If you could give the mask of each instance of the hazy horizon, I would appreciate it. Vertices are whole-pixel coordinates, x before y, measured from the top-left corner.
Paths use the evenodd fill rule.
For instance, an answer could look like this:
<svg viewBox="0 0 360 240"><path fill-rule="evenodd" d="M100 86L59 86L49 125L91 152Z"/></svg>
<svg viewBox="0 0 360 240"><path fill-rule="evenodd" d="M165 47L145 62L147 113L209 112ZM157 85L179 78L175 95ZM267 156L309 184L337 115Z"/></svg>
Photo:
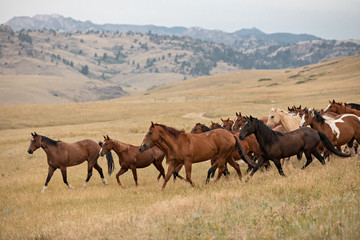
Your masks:
<svg viewBox="0 0 360 240"><path fill-rule="evenodd" d="M210 30L220 30L226 32L233 32L246 28L256 28L266 33L277 33L284 32L298 34L311 34L326 39L335 39L340 40L355 39L360 40L360 1L354 0L334 0L330 1L320 0L316 1L306 0L302 1L290 0L286 1L276 0L270 2L265 0L225 0L221 2L200 0L196 1L185 0L181 1L169 0L160 0L148 1L144 0L122 1L106 0L100 1L89 1L81 0L77 1L63 0L48 1L44 0L27 1L21 0L14 0L1 4L0 17L0 23L5 23L14 17L57 14L82 21L90 21L96 24L103 24L108 23L113 24L152 25L170 27L199 27Z"/></svg>

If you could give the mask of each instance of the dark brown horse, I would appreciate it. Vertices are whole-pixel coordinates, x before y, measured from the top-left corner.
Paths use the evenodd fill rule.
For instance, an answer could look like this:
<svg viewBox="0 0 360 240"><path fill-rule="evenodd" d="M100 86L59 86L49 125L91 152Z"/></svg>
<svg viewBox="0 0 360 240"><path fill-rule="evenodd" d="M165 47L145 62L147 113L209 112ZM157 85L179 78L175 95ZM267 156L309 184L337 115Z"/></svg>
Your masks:
<svg viewBox="0 0 360 240"><path fill-rule="evenodd" d="M360 110L354 109L350 107L346 106L341 103L335 102L335 100L331 101L333 102L329 101L329 105L327 107L324 111L325 113L332 112L339 114L343 114L347 113L349 114L353 114L359 117L360 117Z"/></svg>
<svg viewBox="0 0 360 240"><path fill-rule="evenodd" d="M165 155L159 148L155 146L150 149L146 152L142 153L138 151L139 146L136 146L118 141L119 140L110 139L109 136L104 136L104 141L100 150L100 156L103 156L112 150L115 151L119 158L120 169L116 176L117 181L120 186L122 186L119 177L130 169L132 170L133 175L136 186L138 186L137 175L136 168L143 168L147 167L152 164L153 164L160 173L157 179L159 180L161 176L165 177L165 173L162 164Z"/></svg>
<svg viewBox="0 0 360 240"><path fill-rule="evenodd" d="M337 147L340 151L342 145L348 144L351 149L354 138L358 142L360 142L360 118L353 114L340 114L333 118L329 117L325 117L320 114L314 110L310 109L305 112L302 118L300 125L309 125L316 130L321 131L329 138L333 145Z"/></svg>
<svg viewBox="0 0 360 240"><path fill-rule="evenodd" d="M67 175L66 168L70 166L74 166L83 163L84 161L88 161L88 174L85 182L83 187L86 187L87 183L92 175L92 169L95 168L99 173L103 183L108 184L104 177L102 169L97 162L99 155L100 148L101 144L89 139L87 139L73 143L68 143L60 141L56 141L44 136L39 135L36 133L31 133L33 138L30 143L28 150L28 154L33 154L35 150L41 147L45 152L47 156L48 165L49 165L48 171L48 175L44 186L42 192L44 192L55 170L59 168L61 171L63 178L63 182L70 188L75 188L67 182ZM111 174L114 168L113 161L111 153L107 154L108 168L108 173Z"/></svg>
<svg viewBox="0 0 360 240"><path fill-rule="evenodd" d="M320 142L331 152L342 157L349 157L346 155L334 148L329 139L321 132L310 128L304 127L284 134L270 129L260 120L257 119L250 116L240 132L239 137L242 139L251 134L255 134L260 146L261 157L251 173L250 178L255 173L264 161L268 160L272 160L276 166L280 175L285 176L281 166L280 159L286 157L290 157L298 154L304 152L307 159L306 164L301 168L304 169L312 162L312 154L324 165L325 161L318 151L317 148Z"/></svg>
<svg viewBox="0 0 360 240"><path fill-rule="evenodd" d="M169 150L169 164L168 171L165 177L165 181L162 187L163 190L171 175L178 164L184 164L186 173L186 179L193 187L193 183L191 179L191 168L192 164L212 159L216 160L212 167L218 167L219 169L218 175L216 181L221 177L226 162L233 166L241 181L241 172L239 166L232 157L233 150L242 151L233 135L229 132L223 129L217 129L208 132L197 134L186 133L164 125L151 123L149 130L144 139L139 150L141 153L157 143L162 143L166 144ZM244 155L241 151L240 155Z"/></svg>

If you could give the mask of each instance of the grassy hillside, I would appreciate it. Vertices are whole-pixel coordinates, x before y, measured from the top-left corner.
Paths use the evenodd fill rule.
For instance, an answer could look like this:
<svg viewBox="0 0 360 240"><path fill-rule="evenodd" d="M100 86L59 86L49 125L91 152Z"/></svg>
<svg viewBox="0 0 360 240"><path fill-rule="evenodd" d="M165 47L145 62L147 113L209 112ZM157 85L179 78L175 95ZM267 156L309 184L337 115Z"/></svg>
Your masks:
<svg viewBox="0 0 360 240"><path fill-rule="evenodd" d="M60 171L56 171L45 194L40 193L47 174L46 154L40 149L30 156L26 151L33 131L51 138L71 142L86 138L100 141L104 134L124 142L139 145L152 121L188 131L198 122L209 124L211 120L219 122L221 117L235 117L235 112L261 117L267 115L271 107L286 108L291 105L325 108L330 100L349 102L360 102L360 56L329 61L297 69L277 70L256 70L242 71L185 81L147 92L142 95L98 102L58 104L0 106L2 115L0 119L0 239L85 239L284 239L360 239L360 224L360 170L359 157L344 159L334 157L324 166L315 161L305 170L299 170L305 161L294 158L283 168L287 178L280 177L274 167L266 172L257 172L249 183L239 182L233 169L229 178L221 178L219 183L205 185L206 172L211 163L206 162L193 165L192 178L197 187L193 188L183 181L169 182L165 191L160 191L162 181L156 182L157 171L153 166L138 170L139 186L136 188L130 171L120 177L125 188L118 187L114 176L106 176L110 185L104 186L95 171L86 189L81 189L87 173L85 164L68 168L68 182L75 186L75 190L68 190L62 182ZM98 160L103 169L107 171L106 160L102 158ZM245 166L241 164L242 172L245 176ZM117 173L120 164L115 160Z"/></svg>

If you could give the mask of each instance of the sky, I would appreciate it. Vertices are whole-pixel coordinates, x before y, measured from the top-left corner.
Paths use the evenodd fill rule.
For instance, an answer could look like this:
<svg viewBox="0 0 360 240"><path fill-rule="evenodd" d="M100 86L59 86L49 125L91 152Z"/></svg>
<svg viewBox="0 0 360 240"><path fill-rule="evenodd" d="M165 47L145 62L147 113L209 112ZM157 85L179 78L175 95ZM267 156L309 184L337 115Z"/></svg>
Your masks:
<svg viewBox="0 0 360 240"><path fill-rule="evenodd" d="M16 16L34 16L40 14L57 14L83 21L89 20L94 23L98 24L111 23L116 24L153 25L171 27L175 26L194 27L199 27L211 30L222 30L226 32L233 32L245 28L251 28L255 27L266 33L286 32L299 34L304 33L312 34L325 39L333 39L340 40L355 39L360 40L360 0L215 0L99 0L0 0L0 23L4 23Z"/></svg>

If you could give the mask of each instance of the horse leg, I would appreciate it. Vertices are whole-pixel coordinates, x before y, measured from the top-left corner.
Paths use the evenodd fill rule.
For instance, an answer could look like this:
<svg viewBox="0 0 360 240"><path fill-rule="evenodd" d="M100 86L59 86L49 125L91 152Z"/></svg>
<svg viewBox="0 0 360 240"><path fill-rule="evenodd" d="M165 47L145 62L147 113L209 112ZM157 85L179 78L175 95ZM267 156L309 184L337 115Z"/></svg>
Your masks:
<svg viewBox="0 0 360 240"><path fill-rule="evenodd" d="M164 190L166 185L174 171L175 171L175 167L177 166L174 161L170 161L169 163L168 170L166 174L164 182L162 186L162 190Z"/></svg>
<svg viewBox="0 0 360 240"><path fill-rule="evenodd" d="M53 174L56 169L56 168L49 166L48 171L48 175L44 186L41 192L44 192L45 191L50 180Z"/></svg>
<svg viewBox="0 0 360 240"><path fill-rule="evenodd" d="M257 164L255 166L250 174L245 181L246 182L250 181L249 180L259 168L265 161L265 159L261 156L258 160Z"/></svg>
<svg viewBox="0 0 360 240"><path fill-rule="evenodd" d="M306 168L312 161L313 160L311 154L307 152L305 152L305 154L307 161L303 167L301 168L302 170Z"/></svg>
<svg viewBox="0 0 360 240"><path fill-rule="evenodd" d="M316 148L312 153L320 162L322 165L325 165L325 161L323 157L321 155L317 150Z"/></svg>
<svg viewBox="0 0 360 240"><path fill-rule="evenodd" d="M274 162L274 163L277 168L280 175L285 177L285 175L282 169L282 168L281 164L280 159L276 159L272 161Z"/></svg>
<svg viewBox="0 0 360 240"><path fill-rule="evenodd" d="M185 180L185 178L180 175L179 176L179 171L180 171L183 165L184 164L179 163L176 167L174 173L173 172L174 183L176 179L176 177L177 177L181 179L181 180Z"/></svg>
<svg viewBox="0 0 360 240"><path fill-rule="evenodd" d="M218 166L218 161L215 161L209 169L208 172L206 182L206 184L208 184L210 180L210 176L211 178L213 177Z"/></svg>
<svg viewBox="0 0 360 240"><path fill-rule="evenodd" d="M155 159L153 163L153 164L159 172L159 174L157 178L158 182L160 178L162 175L164 179L165 177L165 171L163 167L161 162L163 161L161 160Z"/></svg>
<svg viewBox="0 0 360 240"><path fill-rule="evenodd" d="M225 162L227 162L222 160L224 159L219 159L217 160L218 164L218 173L217 178L216 178L214 183L216 183L220 178L225 168Z"/></svg>
<svg viewBox="0 0 360 240"><path fill-rule="evenodd" d="M87 178L84 184L83 183L83 188L84 188L86 187L88 182L90 179L92 175L93 163L92 165L89 161L88 163L88 173Z"/></svg>
<svg viewBox="0 0 360 240"><path fill-rule="evenodd" d="M125 168L121 167L119 171L116 175L116 178L119 186L123 187L121 183L119 178L120 176L121 175L128 171L128 168Z"/></svg>
<svg viewBox="0 0 360 240"><path fill-rule="evenodd" d="M194 185L191 179L191 170L192 164L189 160L189 162L184 162L185 169L186 173L186 179L192 186L193 188L194 186Z"/></svg>
<svg viewBox="0 0 360 240"><path fill-rule="evenodd" d="M131 168L133 175L133 176L136 186L138 186L137 175L136 166L132 166L129 168Z"/></svg>
<svg viewBox="0 0 360 240"><path fill-rule="evenodd" d="M215 167L214 164L216 161L215 159L211 159L211 166L212 170L211 174L211 178L213 178L215 174L215 172L217 168L217 163ZM210 169L209 170L210 172Z"/></svg>
<svg viewBox="0 0 360 240"><path fill-rule="evenodd" d="M102 169L98 164L97 161L94 166L94 167L98 172L99 173L102 180L103 184L107 185L108 184L105 178L104 177Z"/></svg>
<svg viewBox="0 0 360 240"><path fill-rule="evenodd" d="M67 181L67 174L66 167L61 167L60 169L63 177L63 181L70 189L74 189L76 187L71 186Z"/></svg>
<svg viewBox="0 0 360 240"><path fill-rule="evenodd" d="M239 178L241 182L242 176L241 171L238 163L236 163L234 159L233 159L231 155L230 154L230 159L229 157L227 162L236 170L236 171L239 177Z"/></svg>

